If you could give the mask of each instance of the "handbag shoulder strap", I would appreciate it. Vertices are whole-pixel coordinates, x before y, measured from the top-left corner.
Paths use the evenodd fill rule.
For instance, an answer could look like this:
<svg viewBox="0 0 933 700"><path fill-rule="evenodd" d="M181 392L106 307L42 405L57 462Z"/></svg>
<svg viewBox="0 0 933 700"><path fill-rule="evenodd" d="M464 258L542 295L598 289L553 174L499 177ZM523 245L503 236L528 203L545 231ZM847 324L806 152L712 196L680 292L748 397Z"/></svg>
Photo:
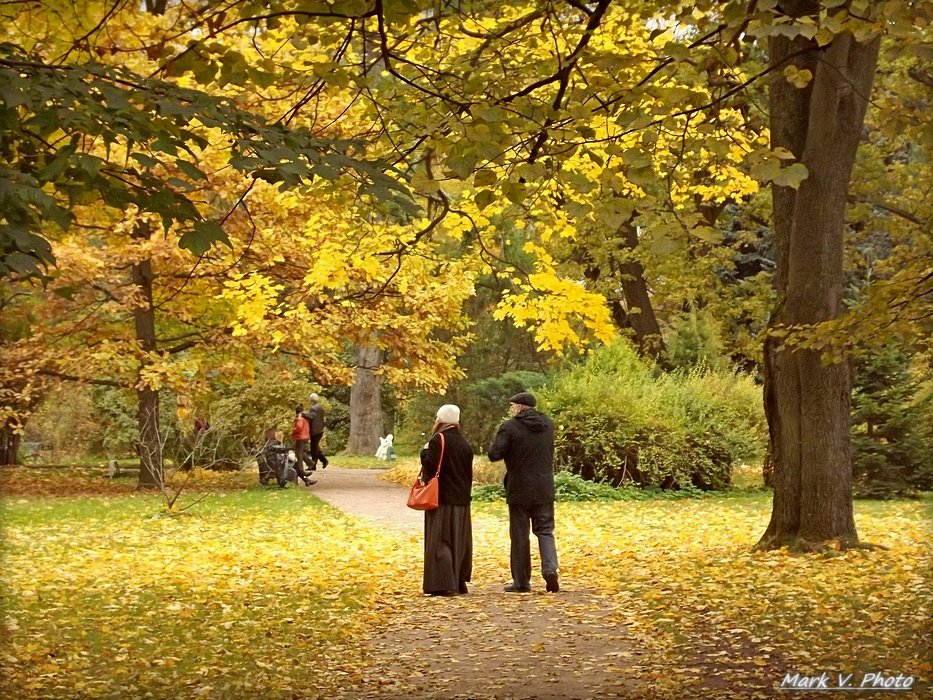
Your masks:
<svg viewBox="0 0 933 700"><path fill-rule="evenodd" d="M445 445L445 437L442 431L438 433L440 439L441 449L438 464L437 471L434 477L439 477L441 470Z"/></svg>

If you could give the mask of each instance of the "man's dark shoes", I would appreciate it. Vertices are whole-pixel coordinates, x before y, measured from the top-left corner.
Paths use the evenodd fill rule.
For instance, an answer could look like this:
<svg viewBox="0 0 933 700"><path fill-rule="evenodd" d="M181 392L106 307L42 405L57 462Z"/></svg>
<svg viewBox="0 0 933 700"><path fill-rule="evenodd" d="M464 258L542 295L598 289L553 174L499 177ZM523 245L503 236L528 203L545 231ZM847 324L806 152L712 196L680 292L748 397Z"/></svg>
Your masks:
<svg viewBox="0 0 933 700"><path fill-rule="evenodd" d="M514 582L505 585L503 589L506 592L522 593L526 593L531 592L530 586L517 586Z"/></svg>
<svg viewBox="0 0 933 700"><path fill-rule="evenodd" d="M305 478L303 478L305 486L309 487L317 483L317 480Z"/></svg>
<svg viewBox="0 0 933 700"><path fill-rule="evenodd" d="M559 592L560 588L559 587L558 575L556 571L544 572L543 576L546 582L546 592Z"/></svg>

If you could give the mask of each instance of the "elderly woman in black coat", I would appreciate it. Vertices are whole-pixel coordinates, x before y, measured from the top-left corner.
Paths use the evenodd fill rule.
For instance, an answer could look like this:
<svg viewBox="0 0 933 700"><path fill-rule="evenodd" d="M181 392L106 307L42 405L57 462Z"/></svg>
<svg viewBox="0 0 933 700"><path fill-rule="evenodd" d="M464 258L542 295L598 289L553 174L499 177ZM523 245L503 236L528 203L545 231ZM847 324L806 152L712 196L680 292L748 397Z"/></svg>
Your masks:
<svg viewBox="0 0 933 700"><path fill-rule="evenodd" d="M429 595L452 595L467 593L467 584L472 578L472 528L470 504L473 474L473 450L460 432L460 408L449 403L438 410L430 439L421 452L422 478L426 484L437 472L440 464L439 485L439 508L425 512L425 526L423 591Z"/></svg>

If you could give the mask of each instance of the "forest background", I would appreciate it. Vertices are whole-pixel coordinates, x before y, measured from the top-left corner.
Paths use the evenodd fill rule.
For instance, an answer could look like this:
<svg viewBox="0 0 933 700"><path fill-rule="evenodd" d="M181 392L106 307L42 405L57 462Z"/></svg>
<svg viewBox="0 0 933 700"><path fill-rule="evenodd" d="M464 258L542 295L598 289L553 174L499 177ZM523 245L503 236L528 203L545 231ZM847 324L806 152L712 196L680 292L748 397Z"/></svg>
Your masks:
<svg viewBox="0 0 933 700"><path fill-rule="evenodd" d="M3 166L3 455L10 464L33 448L140 460L140 486L162 485L165 464L248 462L267 426L287 427L292 407L316 390L326 398L330 450L369 455L388 431L412 449L439 401L463 404L480 452L500 417L504 398L518 389L536 388L561 427L560 464L590 479L665 487L724 488L735 464L758 460L776 492L773 520L763 544L795 539L857 541L851 514L852 490L891 497L931 487L931 407L929 147L929 2L883 2L577 3L231 1L207 4L149 0L143 5L126 2L7 3L0 69ZM210 420L209 437L193 435L194 417Z"/></svg>

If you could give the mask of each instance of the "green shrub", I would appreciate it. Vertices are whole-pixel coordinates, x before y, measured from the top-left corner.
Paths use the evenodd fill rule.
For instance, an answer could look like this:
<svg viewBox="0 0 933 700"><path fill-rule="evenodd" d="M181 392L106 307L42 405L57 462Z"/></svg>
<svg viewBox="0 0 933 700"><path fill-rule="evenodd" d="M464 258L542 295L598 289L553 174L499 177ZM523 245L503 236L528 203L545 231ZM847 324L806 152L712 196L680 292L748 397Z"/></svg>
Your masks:
<svg viewBox="0 0 933 700"><path fill-rule="evenodd" d="M499 484L486 484L475 486L472 491L472 500L478 502L490 502L498 500L504 500L505 496L505 491L503 485Z"/></svg>
<svg viewBox="0 0 933 700"><path fill-rule="evenodd" d="M512 371L496 377L466 382L459 387L458 392L464 419L469 419L469 424L464 429L469 435L475 450L480 453L484 453L493 440L500 424L507 416L508 406L507 399L520 391L536 390L546 382L547 376L538 372L524 371Z"/></svg>
<svg viewBox="0 0 933 700"><path fill-rule="evenodd" d="M270 428L282 431L288 443L294 415L294 407L299 404L308 409L311 391L321 392L321 388L303 379L282 380L275 375L260 377L252 384L235 384L225 389L222 394L210 404L210 418L212 425L225 435L225 451L253 453L263 445L263 433ZM340 419L346 409L322 394L321 402L325 412L325 426L329 428L332 421Z"/></svg>
<svg viewBox="0 0 933 700"><path fill-rule="evenodd" d="M657 489L652 487L642 488L632 486L614 487L609 484L589 481L576 474L560 470L555 476L555 501L563 502L642 500L692 497L702 496L704 492L692 487L688 487L677 491ZM505 499L505 490L501 484L486 484L473 487L472 500L478 502L489 502Z"/></svg>
<svg viewBox="0 0 933 700"><path fill-rule="evenodd" d="M614 486L629 484L667 488L725 489L729 486L733 464L761 456L767 434L759 390L751 379L729 372L698 368L686 372L662 373L640 359L629 344L621 342L595 353L585 364L558 376L542 397L545 411L550 413L557 424L556 459L558 467L590 481L605 482Z"/></svg>
<svg viewBox="0 0 933 700"><path fill-rule="evenodd" d="M700 367L706 367L720 370L725 369L728 363L724 356L724 350L718 325L710 312L691 308L689 312L677 319L669 332L666 343L668 366L672 368L689 369Z"/></svg>
<svg viewBox="0 0 933 700"><path fill-rule="evenodd" d="M555 497L557 501L586 501L609 500L623 500L625 495L624 489L614 487L608 484L588 481L578 475L564 471L560 471L555 476Z"/></svg>

